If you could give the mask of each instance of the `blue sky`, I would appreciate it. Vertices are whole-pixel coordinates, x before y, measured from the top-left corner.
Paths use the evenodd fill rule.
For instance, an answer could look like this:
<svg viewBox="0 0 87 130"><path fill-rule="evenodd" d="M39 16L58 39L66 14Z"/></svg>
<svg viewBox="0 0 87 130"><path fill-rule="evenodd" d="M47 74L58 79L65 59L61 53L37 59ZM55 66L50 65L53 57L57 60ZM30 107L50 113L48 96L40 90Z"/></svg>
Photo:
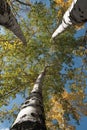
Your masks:
<svg viewBox="0 0 87 130"><path fill-rule="evenodd" d="M20 107L21 105L24 101L25 99L19 94L17 94L15 99L14 100L11 98L10 97L10 102L8 106L5 107L5 106L2 107L10 110L12 109L10 108L12 108L14 104L18 104ZM0 124L0 130L9 130L10 125L11 127L11 122L10 124L9 120L5 120L4 122Z"/></svg>
<svg viewBox="0 0 87 130"><path fill-rule="evenodd" d="M87 117L82 117L80 121L80 125L78 125L76 126L76 130L87 130ZM4 123L0 123L0 130L9 130L9 128L12 125L9 123L9 121L6 120L5 121ZM17 95L16 99L14 100L13 101L11 100L10 104L8 107L10 109L12 105L15 101L16 103L21 104L24 101L24 99L22 99L22 97L20 95ZM79 37L85 34L85 29L82 29L82 30L78 31L78 33L77 32L75 36L76 38ZM80 59L77 59L77 58L75 59L75 65L78 66L78 63L79 63L79 66L81 63ZM46 5L49 5L49 0L42 0L43 2L46 3ZM3 28L0 30L0 32L3 32ZM87 24L85 24L85 27L87 27ZM36 1L36 0L33 0L33 1ZM40 0L37 0L37 1L40 1ZM32 1L32 0L31 0Z"/></svg>
<svg viewBox="0 0 87 130"><path fill-rule="evenodd" d="M87 130L87 117L82 117L80 120L80 125L77 125L75 123L75 121L73 121L73 125L76 125L76 129L77 130ZM24 100L22 96L21 98L21 95L18 95L17 93L16 98L15 100L10 99L10 103L7 108L7 109L11 109L12 105L15 103L19 104L20 106L22 102L23 103ZM8 120L5 120L5 122L0 124L0 130L9 130L9 128L11 125ZM78 67L78 62L80 67L82 65L82 61L81 58L76 57L73 59L75 63L75 67ZM86 88L86 92L87 94L87 90Z"/></svg>

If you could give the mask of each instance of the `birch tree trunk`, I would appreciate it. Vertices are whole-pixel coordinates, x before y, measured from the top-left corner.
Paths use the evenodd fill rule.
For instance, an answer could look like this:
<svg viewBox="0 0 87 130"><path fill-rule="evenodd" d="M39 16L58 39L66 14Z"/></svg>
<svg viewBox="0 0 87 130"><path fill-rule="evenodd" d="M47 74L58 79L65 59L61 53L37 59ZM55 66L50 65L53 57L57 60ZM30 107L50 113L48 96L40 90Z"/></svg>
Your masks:
<svg viewBox="0 0 87 130"><path fill-rule="evenodd" d="M4 26L5 27L11 31L22 41L24 45L27 45L27 43L24 35L16 19L11 10L11 8L7 1L8 0L0 0L0 25Z"/></svg>
<svg viewBox="0 0 87 130"><path fill-rule="evenodd" d="M46 68L48 67L45 67L44 71L39 75L34 85L33 89L30 94L29 98L27 98L23 105L22 104L21 109L15 121L10 129L11 130L46 130L45 119L44 108L43 104L42 89L42 82L46 72Z"/></svg>

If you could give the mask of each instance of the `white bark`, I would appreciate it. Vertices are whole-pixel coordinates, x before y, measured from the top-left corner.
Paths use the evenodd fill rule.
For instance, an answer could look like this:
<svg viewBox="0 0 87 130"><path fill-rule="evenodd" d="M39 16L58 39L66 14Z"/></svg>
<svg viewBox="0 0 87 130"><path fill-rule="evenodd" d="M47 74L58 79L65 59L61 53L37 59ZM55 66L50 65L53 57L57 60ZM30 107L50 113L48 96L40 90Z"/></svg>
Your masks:
<svg viewBox="0 0 87 130"><path fill-rule="evenodd" d="M72 4L71 5L65 13L63 17L62 22L55 31L52 35L52 38L54 38L61 33L70 25L72 25L72 23L69 17L70 15L70 13L74 6L77 1L78 0L73 0Z"/></svg>
<svg viewBox="0 0 87 130"><path fill-rule="evenodd" d="M12 13L9 5L6 0L0 0L0 25L4 26L5 27L14 33L26 46L26 40L23 34L19 25L18 24L16 19Z"/></svg>
<svg viewBox="0 0 87 130"><path fill-rule="evenodd" d="M23 104L19 113L15 121L10 130L31 130L29 129L34 130L32 129L40 130L38 129L42 130L46 130L45 122L44 109L43 105L42 90L42 81L45 75L46 69L46 67L43 72L39 75L35 83L33 90L32 90L29 98L27 99L26 100L24 104Z"/></svg>

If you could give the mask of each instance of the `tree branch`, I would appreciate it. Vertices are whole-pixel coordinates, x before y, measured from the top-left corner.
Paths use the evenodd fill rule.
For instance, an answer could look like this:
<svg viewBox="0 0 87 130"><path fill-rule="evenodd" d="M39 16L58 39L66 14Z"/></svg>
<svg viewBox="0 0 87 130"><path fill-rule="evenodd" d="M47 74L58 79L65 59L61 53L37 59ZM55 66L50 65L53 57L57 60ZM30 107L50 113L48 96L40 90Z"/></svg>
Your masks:
<svg viewBox="0 0 87 130"><path fill-rule="evenodd" d="M15 0L18 2L23 5L27 6L31 6L32 4L28 2L28 3L23 2L19 0Z"/></svg>

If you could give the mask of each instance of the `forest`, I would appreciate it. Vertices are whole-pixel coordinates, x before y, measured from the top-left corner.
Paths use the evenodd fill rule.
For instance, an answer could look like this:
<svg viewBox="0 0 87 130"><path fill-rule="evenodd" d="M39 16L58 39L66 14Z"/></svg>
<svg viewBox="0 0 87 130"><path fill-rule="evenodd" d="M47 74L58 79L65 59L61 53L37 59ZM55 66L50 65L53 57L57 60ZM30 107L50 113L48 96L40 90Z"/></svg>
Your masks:
<svg viewBox="0 0 87 130"><path fill-rule="evenodd" d="M0 85L0 130L82 130L82 129L86 130L87 126L79 127L83 118L87 121L87 41L84 40L86 36L85 33L87 28L87 24L80 23L82 24L71 25L63 32L54 39L51 39L53 33L61 22L65 12L71 4L72 0L11 0L6 0L9 5L10 9L12 13L10 16L15 18L10 19L15 22L13 24L9 24L1 23L3 19L1 17L0 24ZM0 2L0 18L3 11L2 5ZM14 28L11 27L14 26Z"/></svg>

